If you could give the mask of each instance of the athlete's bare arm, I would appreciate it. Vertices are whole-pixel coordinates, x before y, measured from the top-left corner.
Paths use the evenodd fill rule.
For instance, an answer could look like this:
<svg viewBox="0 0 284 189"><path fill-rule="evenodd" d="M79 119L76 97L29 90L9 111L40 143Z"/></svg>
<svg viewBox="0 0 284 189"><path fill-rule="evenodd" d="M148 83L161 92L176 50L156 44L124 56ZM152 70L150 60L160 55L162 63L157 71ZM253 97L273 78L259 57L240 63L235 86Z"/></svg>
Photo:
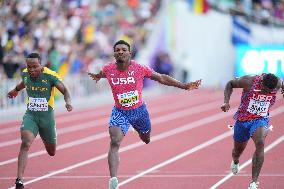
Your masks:
<svg viewBox="0 0 284 189"><path fill-rule="evenodd" d="M151 75L150 79L157 81L162 84L169 86L173 86L182 89L189 90L198 89L201 84L201 80L199 80L192 82L187 83L183 83L169 76L164 74L160 74L156 72L153 72L152 77Z"/></svg>
<svg viewBox="0 0 284 189"><path fill-rule="evenodd" d="M281 89L281 93L283 96L284 99L284 81L279 78L278 81L277 90L280 89Z"/></svg>
<svg viewBox="0 0 284 189"><path fill-rule="evenodd" d="M228 82L225 87L224 92L224 102L222 106L221 107L222 111L227 112L230 108L229 102L230 100L231 95L233 91L233 88L242 88L245 90L243 91L248 91L250 88L253 82L253 80L255 76L244 76L242 77L233 79Z"/></svg>
<svg viewBox="0 0 284 189"><path fill-rule="evenodd" d="M100 71L100 72L96 74L92 73L88 73L88 74L91 78L97 82L102 78L105 78L105 76L103 72L104 71Z"/></svg>
<svg viewBox="0 0 284 189"><path fill-rule="evenodd" d="M16 87L7 94L7 97L10 98L15 98L18 94L18 92L25 88L25 85L23 81L22 81L17 85L16 86Z"/></svg>
<svg viewBox="0 0 284 189"><path fill-rule="evenodd" d="M65 104L66 102L65 106L67 110L68 111L72 111L73 109L73 108L71 104L71 98L70 93L69 91L63 83L64 82L59 81L55 86L64 96Z"/></svg>

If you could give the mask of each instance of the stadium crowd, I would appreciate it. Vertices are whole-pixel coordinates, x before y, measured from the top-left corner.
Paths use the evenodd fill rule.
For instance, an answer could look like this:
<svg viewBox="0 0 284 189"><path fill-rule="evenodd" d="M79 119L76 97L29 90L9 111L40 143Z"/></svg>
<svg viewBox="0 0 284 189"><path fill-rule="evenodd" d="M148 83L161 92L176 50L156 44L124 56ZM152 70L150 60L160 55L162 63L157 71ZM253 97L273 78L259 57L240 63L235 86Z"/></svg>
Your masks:
<svg viewBox="0 0 284 189"><path fill-rule="evenodd" d="M21 69L25 67L25 62L24 58L29 52L38 51L42 56L42 64L47 66L56 71L63 77L68 74L73 74L83 72L88 70L93 71L103 63L110 59L113 51L112 44L118 39L123 39L129 42L133 48L133 55L135 58L136 53L145 42L145 38L152 27L154 23L154 18L160 6L161 0L122 0L118 1L110 0L23 0L20 1L13 0L9 1L1 1L0 15L1 19L0 34L0 79L18 77Z"/></svg>
<svg viewBox="0 0 284 189"><path fill-rule="evenodd" d="M231 13L231 14L244 16L250 21L261 24L268 25L283 27L284 25L284 1L282 0L207 0L210 5L210 6L220 11L227 13Z"/></svg>
<svg viewBox="0 0 284 189"><path fill-rule="evenodd" d="M155 16L161 5L162 0L121 0L119 1L111 0L20 0L22 1L12 0L8 1L2 0L0 8L0 79L19 77L20 72L25 66L24 58L29 52L38 51L42 56L42 64L45 65L58 72L63 78L68 74L75 74L87 71L95 71L112 58L112 44L119 39L123 39L129 42L133 48L133 57L135 57L140 48L145 44L147 36L152 29L155 23ZM284 0L203 0L208 7L206 10L214 9L222 12L245 16L249 20L258 23L283 27L284 23ZM193 4L196 0L185 0Z"/></svg>

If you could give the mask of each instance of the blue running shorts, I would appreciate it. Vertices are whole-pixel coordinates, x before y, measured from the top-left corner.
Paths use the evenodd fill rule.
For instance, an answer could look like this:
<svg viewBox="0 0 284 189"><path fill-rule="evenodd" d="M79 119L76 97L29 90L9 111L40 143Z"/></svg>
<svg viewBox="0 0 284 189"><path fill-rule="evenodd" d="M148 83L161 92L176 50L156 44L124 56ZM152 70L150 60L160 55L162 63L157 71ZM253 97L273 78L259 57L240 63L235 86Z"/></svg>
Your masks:
<svg viewBox="0 0 284 189"><path fill-rule="evenodd" d="M109 128L114 127L112 126L120 127L124 135L126 135L128 131L130 126L131 126L139 133L147 133L151 131L151 124L149 114L147 108L145 104L142 104L141 106L135 109L131 110L123 110L116 107L113 107L112 112L109 123Z"/></svg>
<svg viewBox="0 0 284 189"><path fill-rule="evenodd" d="M236 121L234 127L234 135L233 137L235 141L240 142L244 142L248 141L258 127L265 127L265 129L269 129L269 118L260 118L249 121Z"/></svg>

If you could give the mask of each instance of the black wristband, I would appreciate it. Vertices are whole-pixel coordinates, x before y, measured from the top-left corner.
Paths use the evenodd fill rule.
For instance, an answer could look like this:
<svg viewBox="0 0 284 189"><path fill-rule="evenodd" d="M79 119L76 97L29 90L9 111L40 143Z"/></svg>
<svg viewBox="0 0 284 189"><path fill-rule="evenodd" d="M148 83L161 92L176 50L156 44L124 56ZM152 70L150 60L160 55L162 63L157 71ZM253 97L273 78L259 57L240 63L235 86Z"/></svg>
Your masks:
<svg viewBox="0 0 284 189"><path fill-rule="evenodd" d="M19 91L16 85L15 90L19 92L20 90Z"/></svg>

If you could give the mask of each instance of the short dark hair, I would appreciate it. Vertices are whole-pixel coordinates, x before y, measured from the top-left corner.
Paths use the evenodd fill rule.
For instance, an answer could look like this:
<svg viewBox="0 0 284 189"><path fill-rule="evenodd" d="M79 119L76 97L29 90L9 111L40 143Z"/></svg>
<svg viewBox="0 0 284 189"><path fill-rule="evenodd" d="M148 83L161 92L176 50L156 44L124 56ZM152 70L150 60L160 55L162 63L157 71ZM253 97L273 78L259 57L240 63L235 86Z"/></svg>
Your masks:
<svg viewBox="0 0 284 189"><path fill-rule="evenodd" d="M29 56L25 57L28 59L29 58L37 58L38 59L40 64L41 64L41 58L39 54L39 53L34 52L27 55Z"/></svg>
<svg viewBox="0 0 284 189"><path fill-rule="evenodd" d="M130 50L130 44L123 40L120 40L116 42L113 47L113 50L115 50L115 47L120 44L124 44L124 45L128 46L129 52Z"/></svg>
<svg viewBox="0 0 284 189"><path fill-rule="evenodd" d="M269 73L270 74L265 74L263 77L263 81L262 81L264 86L268 87L270 89L275 89L277 87L278 81L278 77L273 74Z"/></svg>

